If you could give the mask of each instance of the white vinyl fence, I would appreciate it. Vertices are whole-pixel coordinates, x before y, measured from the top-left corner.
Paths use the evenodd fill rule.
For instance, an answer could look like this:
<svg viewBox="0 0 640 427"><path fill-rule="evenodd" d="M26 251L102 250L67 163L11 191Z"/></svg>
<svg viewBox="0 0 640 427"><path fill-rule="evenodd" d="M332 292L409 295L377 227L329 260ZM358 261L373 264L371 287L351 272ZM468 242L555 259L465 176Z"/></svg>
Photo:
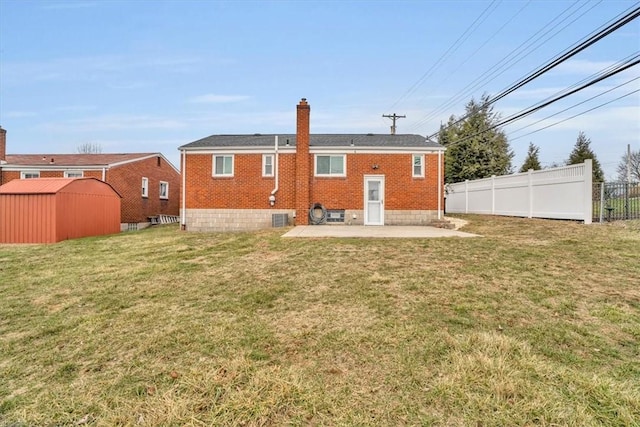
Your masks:
<svg viewBox="0 0 640 427"><path fill-rule="evenodd" d="M489 178L450 184L446 188L446 213L471 213L509 216L583 220L586 225L592 223L592 160L587 160L581 164L503 176L493 176Z"/></svg>

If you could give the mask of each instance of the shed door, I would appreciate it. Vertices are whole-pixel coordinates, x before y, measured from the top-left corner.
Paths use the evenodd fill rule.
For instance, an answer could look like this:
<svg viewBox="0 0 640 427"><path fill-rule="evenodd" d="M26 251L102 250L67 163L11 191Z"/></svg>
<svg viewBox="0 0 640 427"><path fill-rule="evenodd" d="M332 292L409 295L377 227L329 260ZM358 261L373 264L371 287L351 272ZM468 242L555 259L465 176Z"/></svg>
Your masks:
<svg viewBox="0 0 640 427"><path fill-rule="evenodd" d="M376 176L365 176L364 181L365 209L365 225L384 225L384 175L378 175Z"/></svg>

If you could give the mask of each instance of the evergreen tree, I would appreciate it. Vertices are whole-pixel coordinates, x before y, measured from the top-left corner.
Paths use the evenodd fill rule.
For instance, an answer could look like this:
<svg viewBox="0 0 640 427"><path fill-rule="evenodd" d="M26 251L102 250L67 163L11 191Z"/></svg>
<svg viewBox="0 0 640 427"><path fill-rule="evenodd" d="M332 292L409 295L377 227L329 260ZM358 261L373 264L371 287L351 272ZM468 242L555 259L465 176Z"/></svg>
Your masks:
<svg viewBox="0 0 640 427"><path fill-rule="evenodd" d="M593 172L592 177L593 182L604 182L604 174L594 152L593 152L590 147L591 140L581 131L578 136L576 143L566 163L568 165L584 163L585 159L592 159Z"/></svg>
<svg viewBox="0 0 640 427"><path fill-rule="evenodd" d="M523 164L520 170L521 173L526 172L531 169L534 170L541 170L541 165L538 157L539 153L539 147L535 146L534 144L530 142L527 155Z"/></svg>
<svg viewBox="0 0 640 427"><path fill-rule="evenodd" d="M512 172L511 161L513 154L509 146L505 133L492 127L499 122L500 117L498 113L493 112L493 107L487 105L488 95L484 95L477 103L473 98L466 106L466 118L458 122L454 115L450 117L447 126L441 126L438 141L447 148L445 159L445 182L451 183L488 177L492 175L503 175Z"/></svg>
<svg viewBox="0 0 640 427"><path fill-rule="evenodd" d="M630 160L631 182L640 182L640 149L636 151L631 150L630 155ZM625 153L621 159L617 167L618 179L619 181L623 182L627 181L627 165L628 153Z"/></svg>

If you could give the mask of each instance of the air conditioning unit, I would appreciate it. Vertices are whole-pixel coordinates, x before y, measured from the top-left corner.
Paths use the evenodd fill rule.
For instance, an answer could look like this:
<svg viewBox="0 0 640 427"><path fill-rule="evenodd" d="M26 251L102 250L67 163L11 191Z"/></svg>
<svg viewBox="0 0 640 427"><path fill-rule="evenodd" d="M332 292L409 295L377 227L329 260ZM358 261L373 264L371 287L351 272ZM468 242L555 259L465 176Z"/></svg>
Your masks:
<svg viewBox="0 0 640 427"><path fill-rule="evenodd" d="M288 214L286 213L282 213L280 214L272 214L272 227L284 227L288 225Z"/></svg>

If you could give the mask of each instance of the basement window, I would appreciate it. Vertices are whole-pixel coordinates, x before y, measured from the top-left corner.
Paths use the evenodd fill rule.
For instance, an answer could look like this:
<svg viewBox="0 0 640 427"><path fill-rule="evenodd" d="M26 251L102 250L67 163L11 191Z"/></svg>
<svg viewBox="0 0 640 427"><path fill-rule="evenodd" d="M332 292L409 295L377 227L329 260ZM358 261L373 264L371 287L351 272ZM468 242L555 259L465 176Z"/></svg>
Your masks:
<svg viewBox="0 0 640 427"><path fill-rule="evenodd" d="M160 199L168 199L169 197L169 183L164 181L160 181L159 188L159 193Z"/></svg>
<svg viewBox="0 0 640 427"><path fill-rule="evenodd" d="M67 178L79 178L83 177L83 171L65 171L64 173L64 177Z"/></svg>
<svg viewBox="0 0 640 427"><path fill-rule="evenodd" d="M346 155L342 154L343 155L315 155L315 176L321 176L344 177L346 176Z"/></svg>
<svg viewBox="0 0 640 427"><path fill-rule="evenodd" d="M424 176L424 156L422 155L414 155L412 156L413 160L413 165L412 176L415 178L423 178Z"/></svg>
<svg viewBox="0 0 640 427"><path fill-rule="evenodd" d="M213 175L218 176L233 177L234 155L213 155Z"/></svg>

